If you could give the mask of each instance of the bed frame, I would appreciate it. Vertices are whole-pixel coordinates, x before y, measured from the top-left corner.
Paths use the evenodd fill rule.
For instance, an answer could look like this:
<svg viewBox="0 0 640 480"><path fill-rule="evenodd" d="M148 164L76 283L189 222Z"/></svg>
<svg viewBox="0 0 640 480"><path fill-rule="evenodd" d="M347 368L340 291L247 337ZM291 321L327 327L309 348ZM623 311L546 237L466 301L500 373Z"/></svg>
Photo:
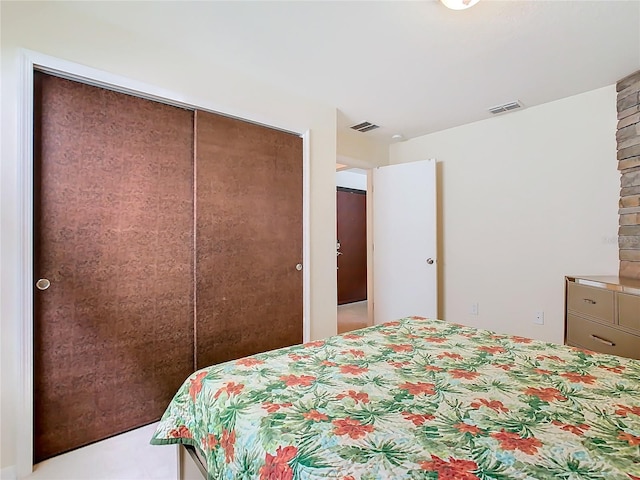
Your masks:
<svg viewBox="0 0 640 480"><path fill-rule="evenodd" d="M178 452L178 480L207 480L208 476L204 461L200 457L195 448L191 446L179 445Z"/></svg>

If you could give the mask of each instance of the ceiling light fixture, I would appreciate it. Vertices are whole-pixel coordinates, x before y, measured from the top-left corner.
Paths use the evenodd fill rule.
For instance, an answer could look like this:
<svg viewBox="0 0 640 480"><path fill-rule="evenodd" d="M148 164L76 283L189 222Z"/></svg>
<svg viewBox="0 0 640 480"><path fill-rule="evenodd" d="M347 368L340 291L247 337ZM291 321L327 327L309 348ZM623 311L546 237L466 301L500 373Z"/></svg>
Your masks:
<svg viewBox="0 0 640 480"><path fill-rule="evenodd" d="M480 0L440 0L442 4L451 9L456 10L463 10L471 7L476 4Z"/></svg>

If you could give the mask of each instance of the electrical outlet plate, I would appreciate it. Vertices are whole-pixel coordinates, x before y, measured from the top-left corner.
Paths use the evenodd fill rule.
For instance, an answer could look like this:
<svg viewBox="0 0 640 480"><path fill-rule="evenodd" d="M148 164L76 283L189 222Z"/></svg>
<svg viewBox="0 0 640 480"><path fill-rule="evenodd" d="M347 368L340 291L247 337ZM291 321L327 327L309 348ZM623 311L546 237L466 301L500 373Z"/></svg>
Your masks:
<svg viewBox="0 0 640 480"><path fill-rule="evenodd" d="M543 325L544 323L544 312L542 311L537 311L539 312L535 312L534 319L534 324Z"/></svg>
<svg viewBox="0 0 640 480"><path fill-rule="evenodd" d="M470 308L469 313L472 315L478 315L479 313L479 304L477 303L472 303L470 306Z"/></svg>

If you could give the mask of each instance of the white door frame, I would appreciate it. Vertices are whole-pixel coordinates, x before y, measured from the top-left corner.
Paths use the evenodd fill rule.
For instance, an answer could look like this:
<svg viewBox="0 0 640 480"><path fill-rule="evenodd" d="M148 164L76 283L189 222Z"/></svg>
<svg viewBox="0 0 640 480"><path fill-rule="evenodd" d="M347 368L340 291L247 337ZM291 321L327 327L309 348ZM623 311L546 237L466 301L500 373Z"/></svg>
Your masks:
<svg viewBox="0 0 640 480"><path fill-rule="evenodd" d="M18 330L20 337L18 348L19 363L18 426L16 443L17 449L16 473L19 479L33 472L33 280L33 99L33 74L34 68L73 80L184 108L199 109L230 116L235 116L209 101L191 97L187 92L176 92L30 50L22 49L19 54L20 60L18 86L18 184L23 191L19 199L22 223L19 233L18 252L22 265L22 278L18 279L20 297L19 301ZM265 126L299 134L303 141L303 266L303 341L310 341L310 271L308 267L310 259L310 130L308 125L299 130L304 133L295 132L274 122ZM260 123L251 118L240 118L246 121Z"/></svg>

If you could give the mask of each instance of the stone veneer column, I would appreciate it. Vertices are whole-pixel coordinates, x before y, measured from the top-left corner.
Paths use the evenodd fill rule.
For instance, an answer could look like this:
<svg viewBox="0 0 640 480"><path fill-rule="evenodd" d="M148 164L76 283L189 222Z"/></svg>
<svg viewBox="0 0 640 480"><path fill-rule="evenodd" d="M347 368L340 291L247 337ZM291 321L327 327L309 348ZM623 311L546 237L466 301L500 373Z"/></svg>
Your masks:
<svg viewBox="0 0 640 480"><path fill-rule="evenodd" d="M621 173L621 196L619 204L619 256L620 260L619 275L623 277L628 277L640 279L640 70L620 80L617 84L617 101L618 121L616 134L618 167Z"/></svg>

